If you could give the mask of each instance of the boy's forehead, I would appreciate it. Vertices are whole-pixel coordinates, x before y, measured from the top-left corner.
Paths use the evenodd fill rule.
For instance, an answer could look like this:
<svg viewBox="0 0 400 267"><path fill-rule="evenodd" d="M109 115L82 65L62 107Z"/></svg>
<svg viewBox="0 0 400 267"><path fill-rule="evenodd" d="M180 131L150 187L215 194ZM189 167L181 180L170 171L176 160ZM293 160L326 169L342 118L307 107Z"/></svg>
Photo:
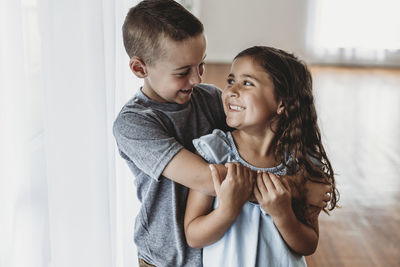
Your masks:
<svg viewBox="0 0 400 267"><path fill-rule="evenodd" d="M204 35L200 35L195 37L190 38L180 41L175 41L169 38L164 38L161 43L161 47L162 51L159 61L167 64L172 67L179 68L188 65L197 64L205 58L206 41Z"/></svg>

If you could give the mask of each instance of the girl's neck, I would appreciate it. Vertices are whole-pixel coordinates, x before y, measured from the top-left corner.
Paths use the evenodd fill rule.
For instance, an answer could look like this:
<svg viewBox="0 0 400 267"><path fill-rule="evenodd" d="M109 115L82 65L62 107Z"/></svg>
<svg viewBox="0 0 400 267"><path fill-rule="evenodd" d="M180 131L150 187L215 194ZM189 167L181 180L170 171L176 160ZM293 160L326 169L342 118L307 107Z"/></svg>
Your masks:
<svg viewBox="0 0 400 267"><path fill-rule="evenodd" d="M280 164L275 160L273 142L272 142L275 135L271 130L256 134L247 132L244 130L235 130L231 133L238 151L241 158L250 164L256 167L263 168L272 168Z"/></svg>

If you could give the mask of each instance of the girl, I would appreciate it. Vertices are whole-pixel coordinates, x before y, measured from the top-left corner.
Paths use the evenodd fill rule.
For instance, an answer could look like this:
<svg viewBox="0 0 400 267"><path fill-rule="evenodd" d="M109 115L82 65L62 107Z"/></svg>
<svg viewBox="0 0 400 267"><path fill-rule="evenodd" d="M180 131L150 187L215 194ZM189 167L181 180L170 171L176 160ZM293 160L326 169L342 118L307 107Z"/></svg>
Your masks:
<svg viewBox="0 0 400 267"><path fill-rule="evenodd" d="M295 57L279 49L258 46L244 50L235 57L227 80L228 84L222 94L227 124L236 130L229 132L214 130L212 134L207 135L193 141L198 152L210 163L221 164L228 162L228 175L224 182L220 180L217 170L211 166L216 194L216 199L193 190L189 193L185 217L185 233L188 244L193 247L203 247L203 266L307 266L303 255L313 254L318 244L318 212L310 212L304 203L304 184L307 179L332 184L333 191L328 210L332 210L336 206L337 194L334 184L334 174L322 144L313 100L311 75L306 66ZM258 202L248 201L253 194ZM285 175L286 179L281 179L279 175Z"/></svg>

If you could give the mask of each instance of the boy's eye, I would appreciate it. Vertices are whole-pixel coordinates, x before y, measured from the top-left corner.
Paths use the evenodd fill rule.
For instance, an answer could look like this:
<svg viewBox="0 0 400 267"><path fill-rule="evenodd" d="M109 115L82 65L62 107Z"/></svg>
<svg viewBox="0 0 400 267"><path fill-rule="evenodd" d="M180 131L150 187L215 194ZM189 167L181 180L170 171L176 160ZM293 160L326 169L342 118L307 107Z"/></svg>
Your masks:
<svg viewBox="0 0 400 267"><path fill-rule="evenodd" d="M234 84L234 80L232 78L228 78L227 81L228 84L230 85Z"/></svg>
<svg viewBox="0 0 400 267"><path fill-rule="evenodd" d="M184 72L176 74L176 75L180 77L184 77L188 75L190 73L190 69L188 69Z"/></svg>
<svg viewBox="0 0 400 267"><path fill-rule="evenodd" d="M199 75L202 76L204 72L205 68L205 64L203 61L199 66Z"/></svg>

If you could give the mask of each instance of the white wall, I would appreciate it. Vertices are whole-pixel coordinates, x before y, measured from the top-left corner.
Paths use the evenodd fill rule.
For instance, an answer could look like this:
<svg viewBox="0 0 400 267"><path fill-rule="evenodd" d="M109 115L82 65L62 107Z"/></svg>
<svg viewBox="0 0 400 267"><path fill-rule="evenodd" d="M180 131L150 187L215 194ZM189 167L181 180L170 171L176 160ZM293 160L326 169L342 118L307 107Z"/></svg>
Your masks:
<svg viewBox="0 0 400 267"><path fill-rule="evenodd" d="M278 47L295 53L299 56L304 58L306 35L305 29L307 24L307 0L205 0L201 0L199 16L204 25L206 35L208 40L207 55L207 62L230 62L237 53L246 48L255 45L265 45Z"/></svg>

